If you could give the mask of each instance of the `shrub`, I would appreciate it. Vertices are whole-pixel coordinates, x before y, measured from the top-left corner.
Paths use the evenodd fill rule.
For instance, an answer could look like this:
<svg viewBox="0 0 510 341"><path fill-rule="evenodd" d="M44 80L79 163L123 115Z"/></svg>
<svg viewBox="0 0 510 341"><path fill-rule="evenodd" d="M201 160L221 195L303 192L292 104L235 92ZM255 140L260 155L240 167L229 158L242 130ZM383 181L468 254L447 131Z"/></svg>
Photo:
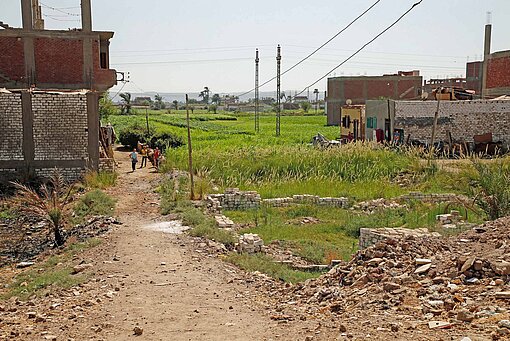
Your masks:
<svg viewBox="0 0 510 341"><path fill-rule="evenodd" d="M80 198L74 207L74 211L77 218L82 220L89 216L93 216L102 215L107 216L112 214L115 204L115 200L100 190L97 189L87 193Z"/></svg>
<svg viewBox="0 0 510 341"><path fill-rule="evenodd" d="M474 164L477 173L478 179L476 179L475 195L477 204L486 212L490 219L497 219L505 216L510 215L510 164L501 161L497 161L493 164L485 163L477 160Z"/></svg>
<svg viewBox="0 0 510 341"><path fill-rule="evenodd" d="M165 150L170 147L171 148L177 148L184 145L184 143L181 137L168 133L160 133L162 134L157 134L153 136L150 140L150 145L153 149L157 147L161 150Z"/></svg>
<svg viewBox="0 0 510 341"><path fill-rule="evenodd" d="M85 187L96 189L103 189L114 186L117 180L118 174L114 172L88 172L84 177L83 182Z"/></svg>
<svg viewBox="0 0 510 341"><path fill-rule="evenodd" d="M126 147L133 148L137 147L138 142L148 142L150 134L148 135L146 129L139 124L135 123L120 131L118 139L121 144Z"/></svg>

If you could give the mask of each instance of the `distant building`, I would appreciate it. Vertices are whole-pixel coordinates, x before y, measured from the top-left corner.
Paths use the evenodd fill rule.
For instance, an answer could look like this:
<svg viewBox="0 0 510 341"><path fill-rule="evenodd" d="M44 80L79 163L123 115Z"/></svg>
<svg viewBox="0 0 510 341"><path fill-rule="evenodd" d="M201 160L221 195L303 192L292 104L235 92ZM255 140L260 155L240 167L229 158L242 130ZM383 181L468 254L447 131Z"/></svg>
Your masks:
<svg viewBox="0 0 510 341"><path fill-rule="evenodd" d="M418 71L401 71L394 75L372 76L348 77L334 77L328 79L328 88L326 102L327 125L339 125L341 107L347 104L354 105L365 104L367 100L374 99L387 98L396 100L407 99L420 99L423 80Z"/></svg>
<svg viewBox="0 0 510 341"><path fill-rule="evenodd" d="M492 98L504 95L510 95L510 50L491 53L491 43L492 25L488 24L485 28L484 60L483 64L482 81L482 90L484 98Z"/></svg>

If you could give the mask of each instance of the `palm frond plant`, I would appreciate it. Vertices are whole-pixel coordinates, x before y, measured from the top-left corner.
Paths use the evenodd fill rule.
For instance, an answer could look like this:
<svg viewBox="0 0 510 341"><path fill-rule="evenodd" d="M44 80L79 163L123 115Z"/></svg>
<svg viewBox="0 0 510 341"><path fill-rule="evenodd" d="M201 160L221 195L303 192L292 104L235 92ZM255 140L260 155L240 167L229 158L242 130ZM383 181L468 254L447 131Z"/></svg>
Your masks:
<svg viewBox="0 0 510 341"><path fill-rule="evenodd" d="M55 245L60 246L64 244L65 240L62 230L65 224L65 219L69 212L69 208L72 198L73 185L69 187L61 173L56 170L52 174L48 183L41 185L38 191L26 185L16 182L12 183L16 190L16 194L11 200L12 205L18 212L30 215L48 221L50 225L50 232L53 233Z"/></svg>

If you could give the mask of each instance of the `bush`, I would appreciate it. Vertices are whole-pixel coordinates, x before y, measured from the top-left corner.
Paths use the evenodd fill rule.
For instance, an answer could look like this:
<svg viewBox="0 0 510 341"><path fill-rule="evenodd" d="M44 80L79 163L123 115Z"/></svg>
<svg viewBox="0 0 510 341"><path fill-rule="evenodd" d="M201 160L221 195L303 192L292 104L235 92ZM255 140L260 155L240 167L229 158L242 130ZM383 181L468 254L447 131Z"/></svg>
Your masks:
<svg viewBox="0 0 510 341"><path fill-rule="evenodd" d="M493 164L489 164L478 161L473 164L478 174L477 175L475 191L476 202L490 218L494 220L506 216L510 215L510 164L501 161L497 161Z"/></svg>
<svg viewBox="0 0 510 341"><path fill-rule="evenodd" d="M94 216L102 215L107 216L112 214L115 204L115 200L100 190L97 189L87 193L80 198L76 204L74 208L74 212L77 218L82 221L87 217Z"/></svg>
<svg viewBox="0 0 510 341"><path fill-rule="evenodd" d="M84 177L83 182L84 186L88 188L97 189L103 189L114 186L117 180L118 174L114 172L88 172Z"/></svg>
<svg viewBox="0 0 510 341"><path fill-rule="evenodd" d="M150 133L148 135L146 129L140 125L136 123L120 131L118 139L121 144L126 147L133 149L137 147L138 142L144 143L149 141Z"/></svg>
<svg viewBox="0 0 510 341"><path fill-rule="evenodd" d="M163 151L170 147L171 148L177 148L184 145L182 138L178 136L168 133L160 133L162 134L157 134L153 136L150 140L150 145L152 148L156 148L156 147Z"/></svg>

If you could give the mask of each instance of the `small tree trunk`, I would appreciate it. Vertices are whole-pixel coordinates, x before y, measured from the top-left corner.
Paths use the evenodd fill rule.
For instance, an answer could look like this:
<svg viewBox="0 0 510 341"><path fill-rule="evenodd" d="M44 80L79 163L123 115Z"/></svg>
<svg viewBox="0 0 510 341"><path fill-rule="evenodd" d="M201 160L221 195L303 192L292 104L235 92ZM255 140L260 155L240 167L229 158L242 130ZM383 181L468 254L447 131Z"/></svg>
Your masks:
<svg viewBox="0 0 510 341"><path fill-rule="evenodd" d="M55 243L57 247L64 245L65 241L65 240L58 225L54 225L54 233Z"/></svg>

